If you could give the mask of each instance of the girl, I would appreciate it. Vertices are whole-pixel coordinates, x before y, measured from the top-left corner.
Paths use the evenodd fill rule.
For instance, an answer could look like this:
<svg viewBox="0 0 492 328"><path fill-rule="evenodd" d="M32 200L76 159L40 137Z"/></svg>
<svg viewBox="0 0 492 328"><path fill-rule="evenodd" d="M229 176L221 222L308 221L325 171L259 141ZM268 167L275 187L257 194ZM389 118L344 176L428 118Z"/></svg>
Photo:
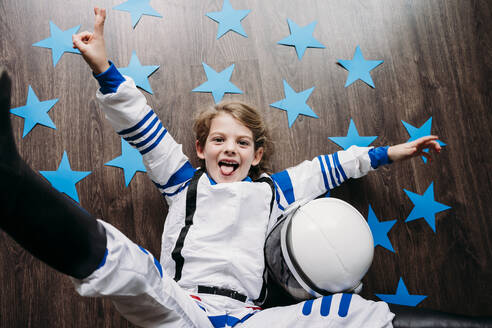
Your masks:
<svg viewBox="0 0 492 328"><path fill-rule="evenodd" d="M323 327L328 326L359 327L391 327L393 316L386 303L367 301L356 295L337 294L289 306L262 310L254 304L263 297L263 247L266 234L286 207L295 201L313 199L350 178L360 177L383 164L416 156L430 156L422 150L427 147L440 152L437 136L428 136L410 143L376 149L355 147L329 155L321 156L273 175L266 174L270 144L264 123L256 110L242 103L222 103L199 115L194 125L197 155L203 162L203 168L195 169L167 131L130 78L122 76L107 58L103 35L105 10L96 8L95 33L83 32L73 36L74 47L80 50L101 86L96 95L108 119L117 132L141 152L149 176L169 203L169 212L165 222L160 263L145 249L135 244L110 224L93 218L75 203L52 188L29 168L17 154L8 115L10 103L10 83L6 74L2 75L0 130L0 178L12 188L2 191L0 200L6 214L0 222L2 228L26 249L56 269L72 277L77 292L85 296L106 296L112 299L119 312L136 325L148 327L268 327Z"/></svg>

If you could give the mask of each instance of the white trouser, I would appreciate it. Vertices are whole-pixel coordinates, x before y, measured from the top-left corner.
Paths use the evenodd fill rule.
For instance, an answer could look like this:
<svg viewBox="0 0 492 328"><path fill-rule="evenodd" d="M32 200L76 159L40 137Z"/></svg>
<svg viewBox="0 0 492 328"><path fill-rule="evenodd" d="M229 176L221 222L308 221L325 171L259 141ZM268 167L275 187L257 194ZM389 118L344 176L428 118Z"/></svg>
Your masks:
<svg viewBox="0 0 492 328"><path fill-rule="evenodd" d="M100 267L88 277L82 280L72 279L78 293L83 296L104 296L110 298L120 313L131 322L141 327L196 327L200 328L215 327L273 327L392 327L391 323L393 316L385 302L374 302L366 300L357 295L345 294L338 294L283 307L278 307L262 310L252 304L241 302L224 296L192 293L182 288L162 270L158 261L147 251L134 243L118 230L104 221L99 221L104 225L107 235L107 255Z"/></svg>

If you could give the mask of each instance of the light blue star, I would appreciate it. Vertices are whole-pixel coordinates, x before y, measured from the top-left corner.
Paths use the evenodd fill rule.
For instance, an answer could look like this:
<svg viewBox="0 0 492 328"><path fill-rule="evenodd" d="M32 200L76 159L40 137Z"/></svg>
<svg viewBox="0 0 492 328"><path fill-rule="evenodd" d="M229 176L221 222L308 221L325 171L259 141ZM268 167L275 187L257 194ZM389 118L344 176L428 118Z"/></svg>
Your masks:
<svg viewBox="0 0 492 328"><path fill-rule="evenodd" d="M402 120L401 122L402 122L410 136L410 139L406 142L410 142L418 139L425 136L431 135L432 117L430 117L420 128L416 128ZM447 145L446 144L439 140L435 140L443 147ZM424 163L427 163L427 159L423 155L421 158L423 159ZM430 151L428 149L424 149L425 153Z"/></svg>
<svg viewBox="0 0 492 328"><path fill-rule="evenodd" d="M192 90L192 92L211 92L214 98L215 104L221 101L225 93L231 93L242 94L243 92L233 84L229 81L231 77L235 65L234 64L219 73L214 70L205 63L203 61L203 65L208 81L204 83Z"/></svg>
<svg viewBox="0 0 492 328"><path fill-rule="evenodd" d="M405 192L410 199L415 205L411 212L405 221L406 222L412 221L420 218L424 218L431 227L435 233L436 232L435 223L435 214L440 212L452 208L434 200L434 196L433 181L423 195L416 194L412 192L408 191L404 189Z"/></svg>
<svg viewBox="0 0 492 328"><path fill-rule="evenodd" d="M313 111L306 103L308 98L314 89L314 87L311 88L298 93L295 92L285 80L283 80L284 88L285 98L270 105L271 106L283 110L287 111L288 118L289 128L291 127L296 119L300 114L316 118L319 118Z"/></svg>
<svg viewBox="0 0 492 328"><path fill-rule="evenodd" d="M55 66L65 51L66 52L80 54L79 50L73 48L72 35L76 33L79 29L80 25L69 29L65 31L60 30L52 21L49 20L51 37L45 39L33 44L33 46L47 48L52 48L52 55L53 65Z"/></svg>
<svg viewBox="0 0 492 328"><path fill-rule="evenodd" d="M384 301L388 303L400 305L411 306L415 307L428 296L422 295L410 295L401 277L398 284L397 290L395 294L376 294L377 297Z"/></svg>
<svg viewBox="0 0 492 328"><path fill-rule="evenodd" d="M357 46L352 60L339 60L338 63L347 70L349 71L348 77L346 82L345 87L347 87L359 79L361 80L373 88L375 87L372 79L370 73L370 71L378 66L383 63L383 60L364 60L363 56L359 46Z"/></svg>
<svg viewBox="0 0 492 328"><path fill-rule="evenodd" d="M74 185L83 179L91 173L90 171L72 171L68 159L66 151L65 150L63 156L57 171L40 171L40 174L44 176L51 184L54 188L63 193L64 193L79 203L78 193Z"/></svg>
<svg viewBox="0 0 492 328"><path fill-rule="evenodd" d="M247 36L240 22L249 14L251 10L234 10L228 0L224 0L223 4L222 11L218 12L210 12L205 15L219 23L219 26L216 39L218 39L226 33L231 30L243 36L247 37Z"/></svg>
<svg viewBox="0 0 492 328"><path fill-rule="evenodd" d="M114 9L122 11L130 12L132 21L133 29L139 21L142 15L146 15L158 17L163 18L160 14L150 6L150 0L129 0L112 8Z"/></svg>
<svg viewBox="0 0 492 328"><path fill-rule="evenodd" d="M305 51L308 47L313 48L325 48L325 46L315 39L312 35L317 22L313 22L306 26L301 28L296 23L289 19L287 19L288 24L291 35L277 42L279 44L293 46L295 47L299 60L301 60L303 56Z"/></svg>
<svg viewBox="0 0 492 328"><path fill-rule="evenodd" d="M153 93L149 82L148 77L156 71L160 66L158 65L154 65L142 66L137 56L135 51L133 51L129 66L123 68L119 68L119 70L122 75L126 75L132 78L137 86L141 88L151 94Z"/></svg>
<svg viewBox="0 0 492 328"><path fill-rule="evenodd" d="M24 118L24 123L23 138L34 128L36 124L40 124L55 129L57 128L49 116L48 111L57 103L58 99L53 99L44 101L40 101L33 90L31 86L29 85L27 101L26 105L19 107L11 109L11 113Z"/></svg>
<svg viewBox="0 0 492 328"><path fill-rule="evenodd" d="M350 146L355 145L361 147L366 147L370 145L378 136L366 136L364 137L360 136L353 120L351 118L350 122L348 132L346 137L330 137L328 138L337 144L345 150L349 148Z"/></svg>
<svg viewBox="0 0 492 328"><path fill-rule="evenodd" d="M374 212L371 206L369 205L368 219L368 223L373 235L374 241L374 246L380 245L385 248L395 253L395 252L389 239L387 234L390 231L397 220L385 221L379 221Z"/></svg>
<svg viewBox="0 0 492 328"><path fill-rule="evenodd" d="M127 142L122 138L121 141L122 155L104 164L110 166L122 168L124 172L125 186L127 187L131 181L133 177L137 171L146 172L146 169L143 163L142 157L138 150L134 148Z"/></svg>

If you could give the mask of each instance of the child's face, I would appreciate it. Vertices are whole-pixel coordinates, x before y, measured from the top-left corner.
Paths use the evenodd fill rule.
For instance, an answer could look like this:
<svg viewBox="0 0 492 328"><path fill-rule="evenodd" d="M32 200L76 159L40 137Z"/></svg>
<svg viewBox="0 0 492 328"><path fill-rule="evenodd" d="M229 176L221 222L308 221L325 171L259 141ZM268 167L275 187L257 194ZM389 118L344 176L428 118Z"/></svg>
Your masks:
<svg viewBox="0 0 492 328"><path fill-rule="evenodd" d="M210 130L203 148L196 142L197 157L204 160L208 175L217 183L221 183L241 181L246 178L252 165L257 165L261 160L263 153L263 148L260 148L255 151L252 131L228 113L219 113L211 122Z"/></svg>

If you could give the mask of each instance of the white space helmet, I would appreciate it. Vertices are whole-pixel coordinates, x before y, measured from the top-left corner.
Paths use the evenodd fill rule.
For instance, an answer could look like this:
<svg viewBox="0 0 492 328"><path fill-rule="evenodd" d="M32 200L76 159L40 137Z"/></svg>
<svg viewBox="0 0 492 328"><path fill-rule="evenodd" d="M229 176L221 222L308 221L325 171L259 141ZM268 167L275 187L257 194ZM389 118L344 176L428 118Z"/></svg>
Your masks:
<svg viewBox="0 0 492 328"><path fill-rule="evenodd" d="M287 210L284 217L280 219L269 234L265 244L265 257L269 276L288 293L297 300L302 300L340 292L360 292L362 286L361 279L366 273L372 263L374 248L372 233L367 223L361 214L352 206L344 201L333 198L321 198L309 202L301 206L297 205Z"/></svg>

